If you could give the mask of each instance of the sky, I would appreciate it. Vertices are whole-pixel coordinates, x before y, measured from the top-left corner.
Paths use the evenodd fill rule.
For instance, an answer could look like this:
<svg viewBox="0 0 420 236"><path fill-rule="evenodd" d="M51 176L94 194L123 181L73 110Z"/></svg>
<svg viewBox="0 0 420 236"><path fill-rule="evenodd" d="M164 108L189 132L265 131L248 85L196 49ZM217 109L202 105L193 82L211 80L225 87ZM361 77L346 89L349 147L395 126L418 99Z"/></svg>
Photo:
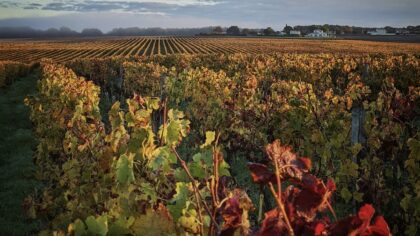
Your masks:
<svg viewBox="0 0 420 236"><path fill-rule="evenodd" d="M0 26L28 26L39 29L66 26L79 31L84 28L98 28L106 32L117 27L141 27L184 28L214 26L218 25L225 26L236 25L249 28L264 28L269 26L277 30L281 29L286 25L332 24L374 27L420 25L420 0L259 0L123 0L0 0Z"/></svg>

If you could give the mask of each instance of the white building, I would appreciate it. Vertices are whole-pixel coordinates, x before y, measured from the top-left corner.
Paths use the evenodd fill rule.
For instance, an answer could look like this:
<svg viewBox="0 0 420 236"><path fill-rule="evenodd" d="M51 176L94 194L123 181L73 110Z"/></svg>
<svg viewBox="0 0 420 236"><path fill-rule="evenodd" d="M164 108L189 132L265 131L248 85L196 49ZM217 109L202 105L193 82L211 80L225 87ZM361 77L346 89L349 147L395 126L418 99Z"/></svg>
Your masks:
<svg viewBox="0 0 420 236"><path fill-rule="evenodd" d="M290 33L290 35L295 36L301 36L301 32L298 30L291 30Z"/></svg>
<svg viewBox="0 0 420 236"><path fill-rule="evenodd" d="M325 38L329 37L328 33L327 33L322 30L316 29L318 30L313 30L315 31L307 35L306 36L306 37L319 38Z"/></svg>
<svg viewBox="0 0 420 236"><path fill-rule="evenodd" d="M378 28L380 29L375 29L375 31L368 31L367 34L372 35L396 35L392 33L387 33L386 29L382 28Z"/></svg>

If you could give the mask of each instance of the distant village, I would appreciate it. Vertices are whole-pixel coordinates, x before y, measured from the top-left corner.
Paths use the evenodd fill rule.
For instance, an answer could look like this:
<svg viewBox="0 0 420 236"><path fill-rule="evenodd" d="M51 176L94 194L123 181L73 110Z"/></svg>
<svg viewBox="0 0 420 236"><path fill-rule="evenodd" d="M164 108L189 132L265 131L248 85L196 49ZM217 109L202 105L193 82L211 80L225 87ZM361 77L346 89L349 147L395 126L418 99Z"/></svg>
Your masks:
<svg viewBox="0 0 420 236"><path fill-rule="evenodd" d="M420 26L410 26L403 28L383 27L385 28L367 28L346 26L328 25L297 26L293 27L286 25L282 31L276 31L269 27L265 29L249 29L245 28L241 29L237 26L232 26L227 28L223 28L219 26L215 27L210 34L216 35L239 36L272 36L295 37L322 38L333 38L344 35L373 36L382 36L407 35L420 34ZM200 34L203 35L210 35L208 34Z"/></svg>

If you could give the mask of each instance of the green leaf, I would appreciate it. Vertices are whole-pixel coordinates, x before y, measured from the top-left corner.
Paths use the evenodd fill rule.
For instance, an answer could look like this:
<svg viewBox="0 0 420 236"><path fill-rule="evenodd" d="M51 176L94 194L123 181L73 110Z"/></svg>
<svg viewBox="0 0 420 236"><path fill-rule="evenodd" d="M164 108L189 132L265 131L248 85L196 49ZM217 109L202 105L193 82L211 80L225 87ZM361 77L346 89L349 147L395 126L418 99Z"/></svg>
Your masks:
<svg viewBox="0 0 420 236"><path fill-rule="evenodd" d="M86 220L86 224L88 228L88 231L90 234L104 236L107 234L108 230L108 222L106 214L95 219L93 216L89 216Z"/></svg>
<svg viewBox="0 0 420 236"><path fill-rule="evenodd" d="M203 163L207 166L212 166L213 164L213 154L212 150L211 150L207 149L209 150L204 150L200 153L195 154L193 157L193 161L196 162L200 163L205 162Z"/></svg>
<svg viewBox="0 0 420 236"><path fill-rule="evenodd" d="M412 201L412 198L410 194L406 194L404 198L401 200L400 205L402 209L406 212L408 211L409 208L410 210L410 204L411 206L410 202Z"/></svg>
<svg viewBox="0 0 420 236"><path fill-rule="evenodd" d="M154 150L152 155L153 157L152 161L150 162L150 166L153 170L157 171L155 170L163 169L164 172L168 172L172 171L171 164L175 164L177 161L177 159L175 155L167 146L163 146L158 148Z"/></svg>
<svg viewBox="0 0 420 236"><path fill-rule="evenodd" d="M220 163L219 164L219 176L230 176L229 168L230 168L229 164L225 161L224 160Z"/></svg>
<svg viewBox="0 0 420 236"><path fill-rule="evenodd" d="M135 180L134 177L133 166L133 162L134 154L129 153L128 157L126 154L121 155L117 162L117 174L116 172L118 182L122 184L128 184Z"/></svg>
<svg viewBox="0 0 420 236"><path fill-rule="evenodd" d="M186 204L188 199L189 191L188 184L184 182L177 182L176 185L176 193L171 201L174 205L168 205L168 208L175 222L177 222L179 218L180 218L182 214L182 210L186 207Z"/></svg>
<svg viewBox="0 0 420 236"><path fill-rule="evenodd" d="M164 235L171 235L172 232L176 232L174 222L167 214L166 209L159 209L155 210L151 209L146 209L145 215L144 213L136 217L134 222L131 228L131 235L157 235L155 236Z"/></svg>
<svg viewBox="0 0 420 236"><path fill-rule="evenodd" d="M107 236L115 236L126 235L130 235L130 231L129 227L133 224L134 220L134 217L131 217L127 219L123 218L119 218L116 222L109 226L109 230L107 234Z"/></svg>
<svg viewBox="0 0 420 236"><path fill-rule="evenodd" d="M202 154L201 153L198 153L194 154L192 158L194 162L201 162L202 158Z"/></svg>
<svg viewBox="0 0 420 236"><path fill-rule="evenodd" d="M74 231L74 235L77 236L81 236L86 235L87 231L86 230L85 224L79 219L77 219L73 224L69 225L69 231Z"/></svg>
<svg viewBox="0 0 420 236"><path fill-rule="evenodd" d="M172 109L171 108L168 112L168 118L171 120L176 120L183 119L184 117L184 113L180 111Z"/></svg>
<svg viewBox="0 0 420 236"><path fill-rule="evenodd" d="M192 176L196 178L203 179L206 177L205 168L206 167L199 162L191 162L193 163L189 163L188 166L190 170Z"/></svg>
<svg viewBox="0 0 420 236"><path fill-rule="evenodd" d="M349 202L352 197L352 193L349 191L347 187L345 187L341 190L340 195L343 199L344 199L346 203Z"/></svg>
<svg viewBox="0 0 420 236"><path fill-rule="evenodd" d="M363 146L359 143L357 143L351 147L351 151L353 155L354 156L358 155L358 153L362 150Z"/></svg>
<svg viewBox="0 0 420 236"><path fill-rule="evenodd" d="M185 172L185 170L181 168L176 168L174 172L175 180L179 182L188 182L189 180L188 176Z"/></svg>
<svg viewBox="0 0 420 236"><path fill-rule="evenodd" d="M149 108L154 109L152 110L157 110L159 109L159 105L160 99L158 98L148 98L147 97L146 102Z"/></svg>
<svg viewBox="0 0 420 236"><path fill-rule="evenodd" d="M200 148L206 148L206 147L211 145L214 142L215 138L215 132L213 131L207 131L206 134L206 139L205 143L200 146Z"/></svg>
<svg viewBox="0 0 420 236"><path fill-rule="evenodd" d="M179 140L181 130L181 126L179 123L179 121L171 121L168 125L166 129L167 129L166 136L166 143L171 146L176 146Z"/></svg>
<svg viewBox="0 0 420 236"><path fill-rule="evenodd" d="M342 165L338 174L341 175L354 177L358 177L358 172L359 166L351 160L349 159L347 159L343 161Z"/></svg>
<svg viewBox="0 0 420 236"><path fill-rule="evenodd" d="M417 229L418 225L416 224L410 224L406 229L404 233L406 235L417 235Z"/></svg>
<svg viewBox="0 0 420 236"><path fill-rule="evenodd" d="M353 192L353 199L358 202L362 202L363 200L363 195L365 194L355 191L357 192Z"/></svg>
<svg viewBox="0 0 420 236"><path fill-rule="evenodd" d="M420 154L420 140L417 140L413 138L411 138L407 141L410 151L409 157L405 162L405 166L412 174L417 173L418 173L419 168Z"/></svg>
<svg viewBox="0 0 420 236"><path fill-rule="evenodd" d="M128 142L128 148L129 152L136 153L142 150L143 150L143 144L147 141L150 136L150 135L147 129L139 128L141 129L136 129L135 131L130 134L130 139Z"/></svg>
<svg viewBox="0 0 420 236"><path fill-rule="evenodd" d="M188 120L184 119L184 115L181 111L173 110L172 109L168 111L168 122L166 126L164 128L163 124L160 128L159 133L164 139L166 144L171 147L177 145L181 140L181 138L186 136L188 131L190 122Z"/></svg>
<svg viewBox="0 0 420 236"><path fill-rule="evenodd" d="M156 203L157 201L157 195L156 191L150 183L146 182L142 182L140 185L140 190L144 193L139 196L138 200L144 200L150 202L152 205Z"/></svg>

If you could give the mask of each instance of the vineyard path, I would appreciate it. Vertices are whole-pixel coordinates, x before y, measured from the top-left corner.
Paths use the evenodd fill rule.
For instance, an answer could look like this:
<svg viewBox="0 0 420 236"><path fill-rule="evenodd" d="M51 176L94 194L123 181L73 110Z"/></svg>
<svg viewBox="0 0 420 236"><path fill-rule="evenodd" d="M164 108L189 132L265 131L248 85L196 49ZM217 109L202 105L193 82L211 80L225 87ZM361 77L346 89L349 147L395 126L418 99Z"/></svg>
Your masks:
<svg viewBox="0 0 420 236"><path fill-rule="evenodd" d="M39 230L40 226L39 222L27 220L24 216L22 205L23 199L28 195L34 192L36 188L40 187L40 183L34 178L36 169L33 161L33 157L37 143L32 130L32 125L29 118L29 108L24 105L24 98L36 92L36 83L39 73L37 72L26 77L15 80L12 85L0 89L0 229L1 235L30 235Z"/></svg>

